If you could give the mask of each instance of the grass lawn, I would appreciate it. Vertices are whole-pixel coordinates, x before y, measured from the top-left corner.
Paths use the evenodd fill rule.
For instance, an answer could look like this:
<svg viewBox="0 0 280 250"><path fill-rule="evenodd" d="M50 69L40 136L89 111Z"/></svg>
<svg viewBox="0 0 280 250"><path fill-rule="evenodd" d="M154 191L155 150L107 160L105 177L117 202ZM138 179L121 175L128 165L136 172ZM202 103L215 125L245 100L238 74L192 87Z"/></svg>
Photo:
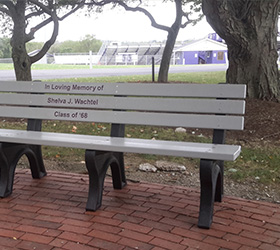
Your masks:
<svg viewBox="0 0 280 250"><path fill-rule="evenodd" d="M225 82L225 72L196 72L192 73L170 73L168 78L169 82L187 82L194 83L213 84L223 82ZM116 82L151 82L151 75L132 75L128 76L118 76L102 77L80 78L74 78L56 79L48 80L46 81L65 82L93 82L97 83Z"/></svg>

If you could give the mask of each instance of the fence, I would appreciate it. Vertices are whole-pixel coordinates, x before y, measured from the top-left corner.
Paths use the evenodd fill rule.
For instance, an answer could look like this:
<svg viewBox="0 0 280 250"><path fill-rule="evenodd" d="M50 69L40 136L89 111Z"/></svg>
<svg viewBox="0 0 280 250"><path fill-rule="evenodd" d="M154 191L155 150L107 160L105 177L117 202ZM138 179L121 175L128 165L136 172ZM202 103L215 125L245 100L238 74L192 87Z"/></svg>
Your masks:
<svg viewBox="0 0 280 250"><path fill-rule="evenodd" d="M0 58L0 63L13 63L12 58Z"/></svg>
<svg viewBox="0 0 280 250"><path fill-rule="evenodd" d="M98 64L101 57L101 55L94 54L90 52L90 53L69 54L53 54L55 64L72 64L79 65L79 64L83 65L87 65Z"/></svg>

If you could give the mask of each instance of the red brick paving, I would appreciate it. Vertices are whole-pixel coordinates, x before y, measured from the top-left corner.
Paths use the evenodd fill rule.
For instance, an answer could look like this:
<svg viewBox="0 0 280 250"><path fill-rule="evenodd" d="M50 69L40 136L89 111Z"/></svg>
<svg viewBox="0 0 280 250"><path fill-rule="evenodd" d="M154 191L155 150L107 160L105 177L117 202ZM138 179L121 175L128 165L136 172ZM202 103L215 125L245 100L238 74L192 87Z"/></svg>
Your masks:
<svg viewBox="0 0 280 250"><path fill-rule="evenodd" d="M280 205L231 197L225 197L222 203L215 203L214 221L210 230L199 229L196 225L198 216L199 192L189 188L148 183L130 183L122 190L113 190L111 182L108 178L105 182L103 202L102 208L96 212L85 212L88 186L88 179L87 175L59 172L51 172L41 180L33 180L29 170L16 170L14 189L12 196L0 200L0 249L25 249L56 250L60 249L75 250L92 250L96 249L125 250L134 249L149 250L172 249L170 250L191 249L220 250L229 249L238 250L253 249L280 249Z"/></svg>

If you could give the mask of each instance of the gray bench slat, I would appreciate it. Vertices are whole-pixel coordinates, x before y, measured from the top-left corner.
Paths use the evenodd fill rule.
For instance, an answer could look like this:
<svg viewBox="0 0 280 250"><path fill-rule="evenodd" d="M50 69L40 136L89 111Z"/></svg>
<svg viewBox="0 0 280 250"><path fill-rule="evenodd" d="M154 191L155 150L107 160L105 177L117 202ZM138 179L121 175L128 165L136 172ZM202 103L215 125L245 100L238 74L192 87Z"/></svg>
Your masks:
<svg viewBox="0 0 280 250"><path fill-rule="evenodd" d="M183 114L163 113L130 112L115 111L83 110L76 110L49 108L12 107L3 107L0 110L0 116L5 117L25 118L36 119L80 121L108 123L131 124L162 126L170 126L174 127L178 126L196 128L219 129L238 130L242 130L244 126L244 117L236 116L210 115Z"/></svg>
<svg viewBox="0 0 280 250"><path fill-rule="evenodd" d="M245 114L245 100L227 100L205 99L191 99L169 98L159 98L129 97L121 98L123 97L83 95L53 95L19 94L2 93L0 96L0 104L20 105L21 106L27 105L36 106L65 107L86 108L111 109L134 110L178 112L192 112L205 113L228 114Z"/></svg>
<svg viewBox="0 0 280 250"><path fill-rule="evenodd" d="M126 138L92 136L72 134L41 132L1 129L0 132L0 141L9 142L38 145L56 146L80 148L85 148L95 150L101 150L119 152L141 153L146 154L151 154L166 155L196 158L219 160L234 161L239 155L242 147L233 145L223 145L200 143L165 141L149 140Z"/></svg>
<svg viewBox="0 0 280 250"><path fill-rule="evenodd" d="M41 83L43 82L24 82L20 81L16 82L8 81L0 82L1 87L1 91L31 92L36 93L66 93L88 94L111 95L122 95L153 96L188 97L200 97L223 98L245 98L246 92L246 85L226 84L170 84L172 83L164 84L156 83L158 84L128 83L86 83L63 83L57 82L53 83L49 82Z"/></svg>

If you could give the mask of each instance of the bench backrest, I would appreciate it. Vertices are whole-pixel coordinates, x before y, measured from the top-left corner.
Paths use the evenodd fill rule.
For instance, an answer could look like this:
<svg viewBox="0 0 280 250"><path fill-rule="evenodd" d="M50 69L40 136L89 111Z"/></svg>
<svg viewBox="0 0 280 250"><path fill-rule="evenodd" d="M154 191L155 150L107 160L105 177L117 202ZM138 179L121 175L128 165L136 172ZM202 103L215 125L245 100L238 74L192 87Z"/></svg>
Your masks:
<svg viewBox="0 0 280 250"><path fill-rule="evenodd" d="M153 83L73 83L51 82L20 82L2 81L0 85L0 117L40 119L98 122L105 123L151 125L162 126L202 128L217 129L242 130L244 126L244 122L246 85L224 84L191 84L171 83L165 84Z"/></svg>

